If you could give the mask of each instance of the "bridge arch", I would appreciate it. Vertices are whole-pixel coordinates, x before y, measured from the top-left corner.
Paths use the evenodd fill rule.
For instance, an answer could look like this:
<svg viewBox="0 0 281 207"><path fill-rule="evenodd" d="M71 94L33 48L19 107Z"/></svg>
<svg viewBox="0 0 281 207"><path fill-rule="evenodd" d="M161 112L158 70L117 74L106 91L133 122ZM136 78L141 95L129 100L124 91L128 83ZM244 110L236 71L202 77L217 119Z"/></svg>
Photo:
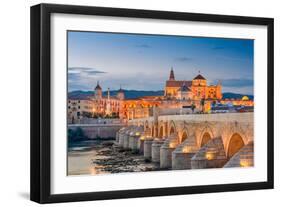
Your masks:
<svg viewBox="0 0 281 207"><path fill-rule="evenodd" d="M181 136L180 143L184 142L188 137L188 133L186 129L184 129Z"/></svg>
<svg viewBox="0 0 281 207"><path fill-rule="evenodd" d="M202 147L206 144L207 144L208 141L211 140L211 136L209 132L205 132L202 137L201 140L200 147Z"/></svg>
<svg viewBox="0 0 281 207"><path fill-rule="evenodd" d="M164 129L163 125L161 125L159 131L159 138L163 138L164 134Z"/></svg>
<svg viewBox="0 0 281 207"><path fill-rule="evenodd" d="M144 130L147 130L149 128L149 124L147 120L146 120L144 124Z"/></svg>
<svg viewBox="0 0 281 207"><path fill-rule="evenodd" d="M176 130L176 126L174 122L172 120L170 123L169 131L169 135L176 133L177 133Z"/></svg>
<svg viewBox="0 0 281 207"><path fill-rule="evenodd" d="M199 139L199 143L198 143L200 147L203 147L207 142L213 138L214 138L214 135L212 130L210 126L208 125L206 126L205 126L200 135Z"/></svg>
<svg viewBox="0 0 281 207"><path fill-rule="evenodd" d="M230 158L235 154L244 146L245 146L245 144L242 137L239 133L233 133L229 141L227 151L226 150L227 154L227 157Z"/></svg>

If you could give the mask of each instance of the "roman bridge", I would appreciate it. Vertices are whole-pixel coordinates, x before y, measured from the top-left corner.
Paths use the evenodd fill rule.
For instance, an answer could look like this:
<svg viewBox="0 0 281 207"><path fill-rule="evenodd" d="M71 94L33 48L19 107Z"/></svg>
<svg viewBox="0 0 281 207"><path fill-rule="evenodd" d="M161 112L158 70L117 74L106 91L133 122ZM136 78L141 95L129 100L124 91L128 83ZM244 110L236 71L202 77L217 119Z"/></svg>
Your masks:
<svg viewBox="0 0 281 207"><path fill-rule="evenodd" d="M118 144L129 149L136 148L143 152L145 157L159 163L161 168L185 169L223 167L253 166L253 113L222 113L220 114L197 114L175 115L155 115L152 117L130 120L128 127L120 130L117 135Z"/></svg>

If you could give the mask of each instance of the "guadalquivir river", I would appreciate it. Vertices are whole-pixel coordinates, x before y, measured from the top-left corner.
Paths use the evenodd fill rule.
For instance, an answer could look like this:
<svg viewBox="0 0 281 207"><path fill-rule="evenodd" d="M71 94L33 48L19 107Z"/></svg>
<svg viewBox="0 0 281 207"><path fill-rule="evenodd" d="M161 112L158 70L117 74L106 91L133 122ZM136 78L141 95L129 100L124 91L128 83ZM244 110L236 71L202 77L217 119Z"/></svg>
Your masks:
<svg viewBox="0 0 281 207"><path fill-rule="evenodd" d="M138 154L138 152L126 151L114 144L114 140L99 141L97 140L89 140L85 141L81 141L69 144L68 151L68 175L92 175L113 173L132 172L139 172L160 170L158 164L147 162L142 155Z"/></svg>
<svg viewBox="0 0 281 207"><path fill-rule="evenodd" d="M68 149L68 156L67 154L68 160L68 175L77 175L94 174L98 174L97 168L98 167L93 164L93 160L97 158L98 146L100 146L100 142L98 141L91 140L87 141L81 141L69 144ZM101 158L103 157L98 157Z"/></svg>

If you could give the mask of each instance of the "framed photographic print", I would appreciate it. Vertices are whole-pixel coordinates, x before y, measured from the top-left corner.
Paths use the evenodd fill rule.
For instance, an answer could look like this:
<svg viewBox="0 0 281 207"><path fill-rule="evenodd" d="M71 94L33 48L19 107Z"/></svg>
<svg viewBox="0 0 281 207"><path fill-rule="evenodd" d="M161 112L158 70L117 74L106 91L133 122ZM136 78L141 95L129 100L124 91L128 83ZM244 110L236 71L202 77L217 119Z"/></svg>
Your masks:
<svg viewBox="0 0 281 207"><path fill-rule="evenodd" d="M41 4L31 7L31 200L41 203L96 200L216 192L273 188L273 19L269 18L216 15L143 10L62 5Z"/></svg>

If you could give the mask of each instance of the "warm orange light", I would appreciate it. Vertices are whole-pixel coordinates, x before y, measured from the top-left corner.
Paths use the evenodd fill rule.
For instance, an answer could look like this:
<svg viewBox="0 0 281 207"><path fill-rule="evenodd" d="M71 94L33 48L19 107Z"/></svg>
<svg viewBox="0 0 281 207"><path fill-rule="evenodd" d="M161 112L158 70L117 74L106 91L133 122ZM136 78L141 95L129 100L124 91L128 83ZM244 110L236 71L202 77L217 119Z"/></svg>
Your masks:
<svg viewBox="0 0 281 207"><path fill-rule="evenodd" d="M249 167L253 166L253 161L250 159L241 159L240 157L240 166L243 167Z"/></svg>
<svg viewBox="0 0 281 207"><path fill-rule="evenodd" d="M186 146L184 146L182 150L183 153L189 153L190 151L190 147Z"/></svg>
<svg viewBox="0 0 281 207"><path fill-rule="evenodd" d="M141 136L140 139L141 140L145 140L145 136Z"/></svg>
<svg viewBox="0 0 281 207"><path fill-rule="evenodd" d="M207 152L205 152L205 157L207 160L211 160L215 159L217 153L217 149L215 148L209 148Z"/></svg>
<svg viewBox="0 0 281 207"><path fill-rule="evenodd" d="M90 170L90 174L93 175L99 174L99 172L95 167L91 167Z"/></svg>
<svg viewBox="0 0 281 207"><path fill-rule="evenodd" d="M176 147L176 143L175 142L171 142L170 144L169 142L169 148L175 148Z"/></svg>
<svg viewBox="0 0 281 207"><path fill-rule="evenodd" d="M207 152L205 155L205 156L207 160L211 160L214 159L214 153L211 152Z"/></svg>

